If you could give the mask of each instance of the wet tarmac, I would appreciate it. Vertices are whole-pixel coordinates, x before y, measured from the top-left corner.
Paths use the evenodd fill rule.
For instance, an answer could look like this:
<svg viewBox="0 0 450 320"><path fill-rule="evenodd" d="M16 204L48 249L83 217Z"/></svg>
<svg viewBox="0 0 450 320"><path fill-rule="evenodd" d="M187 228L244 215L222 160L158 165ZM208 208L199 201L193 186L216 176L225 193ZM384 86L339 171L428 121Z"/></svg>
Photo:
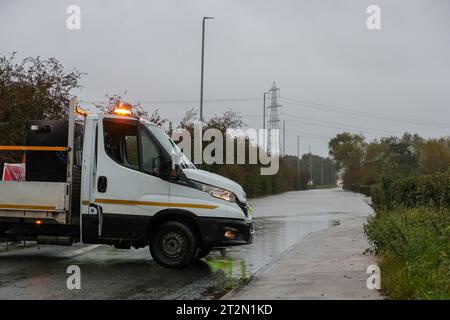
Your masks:
<svg viewBox="0 0 450 320"><path fill-rule="evenodd" d="M248 282L254 274L277 260L280 255L310 233L337 225L341 216L367 216L371 211L363 196L337 189L291 192L249 201L254 209L253 213L256 233L252 245L229 248L224 251L211 253L208 257L184 270L171 270L160 267L151 258L148 248L141 249L121 250L106 246L74 246L70 247L50 246L14 246L6 250L5 245L0 245L0 299L212 299L219 298L230 290ZM66 283L69 276L66 271L69 265L78 265L81 270L81 290L68 290Z"/></svg>

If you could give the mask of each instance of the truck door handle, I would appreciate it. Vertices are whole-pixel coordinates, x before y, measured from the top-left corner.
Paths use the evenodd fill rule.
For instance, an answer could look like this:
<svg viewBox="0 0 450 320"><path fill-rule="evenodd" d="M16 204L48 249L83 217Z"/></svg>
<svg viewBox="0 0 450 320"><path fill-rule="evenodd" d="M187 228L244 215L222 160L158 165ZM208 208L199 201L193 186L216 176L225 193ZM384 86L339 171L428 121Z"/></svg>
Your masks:
<svg viewBox="0 0 450 320"><path fill-rule="evenodd" d="M106 192L107 188L107 178L104 176L99 176L98 180L97 187L98 192L102 193Z"/></svg>

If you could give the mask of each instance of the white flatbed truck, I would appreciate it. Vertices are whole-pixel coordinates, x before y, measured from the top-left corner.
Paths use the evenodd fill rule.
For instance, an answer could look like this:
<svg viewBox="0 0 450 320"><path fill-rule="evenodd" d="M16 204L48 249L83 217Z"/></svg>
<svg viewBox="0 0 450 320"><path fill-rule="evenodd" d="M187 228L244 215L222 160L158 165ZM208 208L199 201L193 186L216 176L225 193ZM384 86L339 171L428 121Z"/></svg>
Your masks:
<svg viewBox="0 0 450 320"><path fill-rule="evenodd" d="M41 244L68 245L75 243L112 245L118 248L140 248L149 245L152 257L160 265L171 268L181 268L205 256L213 249L236 245L244 245L252 242L253 226L244 190L240 185L224 177L199 169L187 159L161 127L140 121L134 117L110 114L85 115L76 132L74 115L77 109L75 99L71 99L68 123L67 141L65 145L0 146L0 151L13 150L27 152L27 163L36 158L39 165L27 170L27 177L36 171L32 181L0 181L0 241L36 241ZM49 142L58 133L51 122L42 121L31 125L28 129L39 133L38 137L50 137ZM60 169L54 160L63 162L64 166L63 180L51 181ZM45 155L58 154L49 160L40 161ZM41 170L48 173L41 175L45 181L38 181Z"/></svg>

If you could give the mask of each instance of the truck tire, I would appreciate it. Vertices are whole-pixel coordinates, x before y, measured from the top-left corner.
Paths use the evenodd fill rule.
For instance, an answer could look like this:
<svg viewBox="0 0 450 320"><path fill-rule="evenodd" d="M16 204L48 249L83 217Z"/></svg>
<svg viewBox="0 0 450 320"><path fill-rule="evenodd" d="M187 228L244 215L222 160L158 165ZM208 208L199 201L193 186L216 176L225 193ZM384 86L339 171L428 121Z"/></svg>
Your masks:
<svg viewBox="0 0 450 320"><path fill-rule="evenodd" d="M159 265L169 268L184 268L193 262L196 258L198 247L197 240L191 228L184 224L179 222L172 221L163 224L159 226L150 241L150 251L153 258Z"/></svg>
<svg viewBox="0 0 450 320"><path fill-rule="evenodd" d="M210 248L201 248L203 249L199 249L196 259L197 260L199 260L205 257L210 254L211 250Z"/></svg>

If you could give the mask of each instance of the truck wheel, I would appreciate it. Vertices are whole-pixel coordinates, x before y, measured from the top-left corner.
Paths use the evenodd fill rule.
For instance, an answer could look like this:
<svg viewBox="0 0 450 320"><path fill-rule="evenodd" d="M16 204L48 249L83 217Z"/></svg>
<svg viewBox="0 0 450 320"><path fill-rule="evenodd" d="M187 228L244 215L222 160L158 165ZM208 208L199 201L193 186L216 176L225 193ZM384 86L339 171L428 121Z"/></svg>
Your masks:
<svg viewBox="0 0 450 320"><path fill-rule="evenodd" d="M204 249L200 249L197 255L196 260L199 260L205 257L210 254L211 250L210 248L202 248Z"/></svg>
<svg viewBox="0 0 450 320"><path fill-rule="evenodd" d="M198 247L196 237L190 228L184 224L172 221L163 224L157 229L150 242L150 251L153 258L159 265L169 268L183 268L190 264L195 260Z"/></svg>

